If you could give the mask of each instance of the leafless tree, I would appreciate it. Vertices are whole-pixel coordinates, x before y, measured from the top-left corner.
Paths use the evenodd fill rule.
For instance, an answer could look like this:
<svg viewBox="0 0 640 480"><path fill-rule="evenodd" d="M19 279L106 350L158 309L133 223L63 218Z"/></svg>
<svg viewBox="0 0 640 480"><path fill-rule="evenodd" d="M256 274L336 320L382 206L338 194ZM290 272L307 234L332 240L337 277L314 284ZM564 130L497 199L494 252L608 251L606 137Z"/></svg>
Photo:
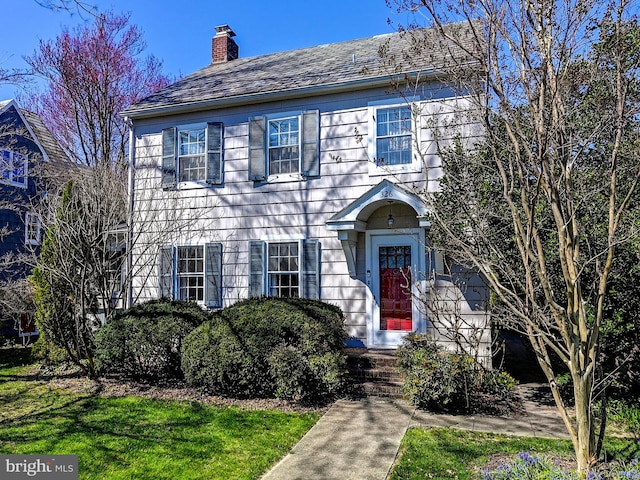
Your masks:
<svg viewBox="0 0 640 480"><path fill-rule="evenodd" d="M440 35L425 35L423 30L406 30L413 46L403 54L408 61L450 53L440 70L442 80L460 95L461 112L452 123L441 123L435 130L444 172L437 195L422 194L432 212L434 240L455 262L475 269L485 277L493 294L492 313L528 335L573 443L580 471L586 471L597 458L596 433L592 409L599 367L598 346L608 282L618 246L637 234L633 221L639 175L638 158L638 26L632 15L635 3L625 0L615 2L542 0L533 2L439 0L427 1L401 0L393 3L416 14L418 22L433 26ZM571 374L575 406L572 413L558 391L554 356ZM472 124L482 126L483 139L469 140ZM414 77L410 79L412 92L421 87Z"/></svg>

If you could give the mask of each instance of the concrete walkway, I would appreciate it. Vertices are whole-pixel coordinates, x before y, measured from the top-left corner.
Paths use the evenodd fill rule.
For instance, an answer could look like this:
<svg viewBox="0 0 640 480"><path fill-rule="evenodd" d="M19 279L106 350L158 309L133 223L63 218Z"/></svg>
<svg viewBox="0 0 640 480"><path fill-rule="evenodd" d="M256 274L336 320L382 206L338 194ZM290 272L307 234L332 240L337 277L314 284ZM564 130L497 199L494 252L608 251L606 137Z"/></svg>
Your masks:
<svg viewBox="0 0 640 480"><path fill-rule="evenodd" d="M475 431L538 437L567 438L564 425L556 409L549 401L543 385L524 385L519 387L524 400L525 414L513 417L446 415L433 414L417 410L406 401L372 397L354 401L344 400L337 401L317 423L281 461L262 478L264 480L385 480L395 460L401 440L409 426L448 427Z"/></svg>

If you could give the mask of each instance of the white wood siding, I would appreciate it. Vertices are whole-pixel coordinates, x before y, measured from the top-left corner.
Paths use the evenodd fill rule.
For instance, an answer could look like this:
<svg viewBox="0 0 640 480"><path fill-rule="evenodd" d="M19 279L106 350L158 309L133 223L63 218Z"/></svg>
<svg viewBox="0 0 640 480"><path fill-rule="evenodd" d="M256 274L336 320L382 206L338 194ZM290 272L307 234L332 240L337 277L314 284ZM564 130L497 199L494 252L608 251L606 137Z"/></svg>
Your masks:
<svg viewBox="0 0 640 480"><path fill-rule="evenodd" d="M366 146L369 124L369 103L387 98L382 90L353 95L345 94L249 107L141 121L134 127L135 143L135 175L134 232L136 247L134 254L134 302L157 298L157 252L160 245L203 245L208 242L223 242L223 297L225 306L246 297L248 292L248 241L270 237L291 235L320 240L321 248L321 300L339 305L345 313L351 335L366 339L366 291L364 267L364 235L360 234L355 278L350 277L342 248L335 232L325 228L326 221L381 181L384 177L369 174L369 160ZM248 117L279 112L301 111L320 108L320 177L270 183L255 183L248 180ZM174 191L161 190L161 128L217 120L224 123L223 186L180 187ZM423 172L394 175L393 181L423 187L433 191L441 174L436 154L434 126L438 129L439 141L448 142L458 131L473 136L477 133L455 114L468 108L459 101L455 102L434 86L432 92L437 99L421 102L423 115L420 124L420 137L425 155ZM363 141L358 141L356 132L363 136Z"/></svg>

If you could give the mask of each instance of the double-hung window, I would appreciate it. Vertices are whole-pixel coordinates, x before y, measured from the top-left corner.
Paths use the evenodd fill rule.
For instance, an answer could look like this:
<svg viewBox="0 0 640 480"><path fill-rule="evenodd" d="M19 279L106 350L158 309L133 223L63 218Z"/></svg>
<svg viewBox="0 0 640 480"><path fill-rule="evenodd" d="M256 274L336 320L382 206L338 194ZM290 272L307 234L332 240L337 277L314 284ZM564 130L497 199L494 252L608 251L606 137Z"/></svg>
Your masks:
<svg viewBox="0 0 640 480"><path fill-rule="evenodd" d="M0 150L0 183L2 183L24 188L27 188L27 175L28 161L26 156L11 150L4 150Z"/></svg>
<svg viewBox="0 0 640 480"><path fill-rule="evenodd" d="M259 296L320 298L319 290L320 286L320 268L319 261L320 257L319 242L315 240L281 240L276 241L250 241L249 246L249 296L254 297Z"/></svg>
<svg viewBox="0 0 640 480"><path fill-rule="evenodd" d="M179 185L206 184L217 185L222 184L223 168L223 124L218 122L207 123L167 128L162 131L162 188L171 189Z"/></svg>
<svg viewBox="0 0 640 480"><path fill-rule="evenodd" d="M319 161L319 110L303 111L304 112L253 117L249 119L249 179L253 181L272 181L298 179L319 176L320 172Z"/></svg>
<svg viewBox="0 0 640 480"><path fill-rule="evenodd" d="M41 236L41 225L40 218L38 214L34 212L26 212L25 217L25 245L39 245Z"/></svg>
<svg viewBox="0 0 640 480"><path fill-rule="evenodd" d="M294 173L299 173L300 169L300 144L299 117L289 117L291 118L268 120L268 170L270 174L275 175Z"/></svg>
<svg viewBox="0 0 640 480"><path fill-rule="evenodd" d="M190 246L188 247L177 247L177 265L178 287L178 299L187 301L204 302L204 246Z"/></svg>
<svg viewBox="0 0 640 480"><path fill-rule="evenodd" d="M184 129L178 130L178 182L192 182L205 181L206 177L206 168L205 157L206 151L205 146L206 142L206 131L203 127L196 129Z"/></svg>
<svg viewBox="0 0 640 480"><path fill-rule="evenodd" d="M412 106L405 103L397 105L380 105L370 107L371 118L369 126L371 134L369 138L369 156L374 160L370 169L370 173L380 173L420 171L420 163L418 157L412 149L416 143L417 129L413 117Z"/></svg>
<svg viewBox="0 0 640 480"><path fill-rule="evenodd" d="M222 307L222 243L209 243L205 245L185 246L166 246L161 248L159 254L159 296L163 297L196 302L212 308Z"/></svg>

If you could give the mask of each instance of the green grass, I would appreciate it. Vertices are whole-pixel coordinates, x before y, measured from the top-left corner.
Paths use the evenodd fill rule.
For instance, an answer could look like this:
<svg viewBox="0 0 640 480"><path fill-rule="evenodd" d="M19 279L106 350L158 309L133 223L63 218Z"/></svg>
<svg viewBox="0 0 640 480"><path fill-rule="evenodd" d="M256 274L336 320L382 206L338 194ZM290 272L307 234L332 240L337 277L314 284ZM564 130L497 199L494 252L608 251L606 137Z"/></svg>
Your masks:
<svg viewBox="0 0 640 480"><path fill-rule="evenodd" d="M495 454L506 455L516 455L523 451L538 454L542 453L562 457L572 457L573 449L570 441L524 437L519 437L463 431L453 429L439 428L428 429L422 428L412 428L407 431L400 448L400 458L393 471L390 480L444 479L456 479L461 480L482 478L482 472L489 457ZM628 459L638 455L640 447L633 440L608 439L606 445L608 458Z"/></svg>
<svg viewBox="0 0 640 480"><path fill-rule="evenodd" d="M193 402L155 400L136 397L107 398L79 394L52 388L28 375L29 367L20 367L20 358L0 358L0 402L3 406L0 415L0 452L7 454L78 454L80 479L256 479L288 451L317 420L320 414L312 413L300 414L266 410L253 411L232 407L216 407Z"/></svg>

